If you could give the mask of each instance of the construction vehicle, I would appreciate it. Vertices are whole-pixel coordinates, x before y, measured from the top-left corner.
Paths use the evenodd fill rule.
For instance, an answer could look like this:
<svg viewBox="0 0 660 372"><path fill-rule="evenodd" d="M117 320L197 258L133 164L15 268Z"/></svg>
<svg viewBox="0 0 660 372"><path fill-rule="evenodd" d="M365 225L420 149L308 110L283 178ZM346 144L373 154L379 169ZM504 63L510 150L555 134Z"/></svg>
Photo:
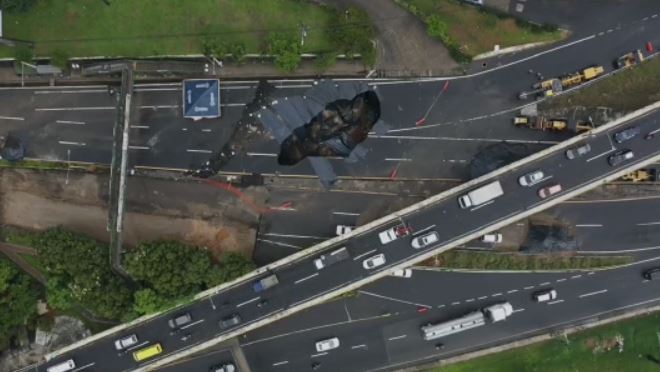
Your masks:
<svg viewBox="0 0 660 372"><path fill-rule="evenodd" d="M547 119L544 117L532 117L532 118L525 116L516 116L514 119L514 125L521 127L527 127L531 129L546 131L563 131L568 128L568 124L566 120L562 119Z"/></svg>
<svg viewBox="0 0 660 372"><path fill-rule="evenodd" d="M557 78L548 79L534 84L531 91L524 91L519 94L519 99L525 99L533 95L544 97L552 96L564 90L578 85L602 75L605 71L603 67L598 65L593 65L582 70Z"/></svg>
<svg viewBox="0 0 660 372"><path fill-rule="evenodd" d="M640 169L626 174L621 177L621 181L634 182L653 182L658 181L658 175L655 169Z"/></svg>
<svg viewBox="0 0 660 372"><path fill-rule="evenodd" d="M637 50L627 53L623 55L614 61L614 67L618 69L631 67L639 63L643 62L645 58L641 51L642 50L637 49Z"/></svg>

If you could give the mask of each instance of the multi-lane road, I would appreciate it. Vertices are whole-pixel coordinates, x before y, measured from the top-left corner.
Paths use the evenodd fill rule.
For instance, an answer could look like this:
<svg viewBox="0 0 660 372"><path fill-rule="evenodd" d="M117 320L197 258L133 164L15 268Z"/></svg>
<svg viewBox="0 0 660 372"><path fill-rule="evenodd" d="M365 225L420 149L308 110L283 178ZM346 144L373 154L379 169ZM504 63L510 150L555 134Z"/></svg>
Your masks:
<svg viewBox="0 0 660 372"><path fill-rule="evenodd" d="M660 151L657 142L659 137L646 140L643 135L660 129L660 112L652 111L631 121L601 128L592 133L583 135L542 154L537 155L452 190L430 202L411 208L390 223L367 227L329 244L323 249L326 253L343 246L349 250L350 258L318 271L312 261L318 254L308 255L284 265L278 265L269 272L278 276L280 284L260 293L254 293L251 281L238 284L186 307L185 311L191 313L194 321L185 328L194 331L195 339L183 341L177 335L171 336L166 322L174 313L144 322L130 329L148 343L161 342L168 355L202 341L240 333L232 332L257 322L264 324L278 314L290 314L305 307L312 300L318 301L330 294L337 294L384 275L393 268L421 258L437 248L447 249L479 235L483 230L514 221L541 209L550 202L571 196L573 192L606 179L639 162L653 161ZM126 355L118 356L114 353L108 353L117 334L88 344L56 359L74 356L79 364L92 368L96 365L112 365L115 370L131 369L139 365ZM401 238L382 246L378 233L399 223L404 223L418 233L436 231L439 242L426 248L414 249L410 246L410 236ZM456 199L470 187L490 182L496 178L505 190L503 195L484 204L461 210ZM523 187L518 184L518 177L541 168L545 174L544 180L536 187ZM619 145L612 140L613 134L631 125L638 126L643 134ZM609 165L607 158L620 149L631 149L635 154L634 158L616 166ZM586 143L592 147L590 152L571 161L565 154L566 148L572 148ZM560 193L545 199L539 199L538 188L560 183L563 189ZM373 269L365 269L362 261L381 253L385 255L386 263ZM221 330L217 322L233 314L240 314L242 323ZM269 300L265 306L256 306L263 298Z"/></svg>

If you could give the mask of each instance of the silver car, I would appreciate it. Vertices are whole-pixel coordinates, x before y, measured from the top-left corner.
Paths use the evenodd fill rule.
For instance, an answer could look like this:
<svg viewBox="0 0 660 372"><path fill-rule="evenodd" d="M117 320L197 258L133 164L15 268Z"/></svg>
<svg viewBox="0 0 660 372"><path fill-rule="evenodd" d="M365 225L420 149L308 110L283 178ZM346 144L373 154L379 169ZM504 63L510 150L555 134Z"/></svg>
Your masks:
<svg viewBox="0 0 660 372"><path fill-rule="evenodd" d="M433 231L431 231L423 235L418 236L413 239L411 244L413 248L418 249L420 249L430 245L438 241L439 239L437 232Z"/></svg>
<svg viewBox="0 0 660 372"><path fill-rule="evenodd" d="M519 178L518 181L521 186L532 186L538 183L543 180L544 176L544 174L541 170L538 170L531 172L524 175Z"/></svg>
<svg viewBox="0 0 660 372"><path fill-rule="evenodd" d="M581 146L578 146L580 147L570 149L566 151L566 157L570 160L580 157L590 152L591 148L589 144L585 144Z"/></svg>
<svg viewBox="0 0 660 372"><path fill-rule="evenodd" d="M363 268L369 270L384 265L386 262L385 255L381 253L364 260L363 263Z"/></svg>

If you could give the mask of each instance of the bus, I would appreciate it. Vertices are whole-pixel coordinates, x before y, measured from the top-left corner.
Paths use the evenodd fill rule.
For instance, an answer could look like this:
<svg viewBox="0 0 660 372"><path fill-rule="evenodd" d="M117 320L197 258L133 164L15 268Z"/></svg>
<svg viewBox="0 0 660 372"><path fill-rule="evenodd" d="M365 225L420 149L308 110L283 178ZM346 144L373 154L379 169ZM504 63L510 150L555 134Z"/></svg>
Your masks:
<svg viewBox="0 0 660 372"><path fill-rule="evenodd" d="M155 356L162 353L162 347L160 343L157 343L152 345L133 352L133 357L135 361L139 362L144 360Z"/></svg>
<svg viewBox="0 0 660 372"><path fill-rule="evenodd" d="M486 320L484 314L480 311L475 311L458 318L435 324L428 324L421 327L423 338L427 341L432 340L460 332L469 329L485 325Z"/></svg>

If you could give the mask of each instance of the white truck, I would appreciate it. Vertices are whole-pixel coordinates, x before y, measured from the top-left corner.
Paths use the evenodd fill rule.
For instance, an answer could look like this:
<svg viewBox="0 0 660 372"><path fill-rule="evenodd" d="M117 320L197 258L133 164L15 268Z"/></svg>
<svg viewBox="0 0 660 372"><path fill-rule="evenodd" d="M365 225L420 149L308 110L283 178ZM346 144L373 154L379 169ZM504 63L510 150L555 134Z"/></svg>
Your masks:
<svg viewBox="0 0 660 372"><path fill-rule="evenodd" d="M315 266L317 270L320 270L331 265L349 258L350 255L345 246L341 248L327 254L323 254L313 261Z"/></svg>
<svg viewBox="0 0 660 372"><path fill-rule="evenodd" d="M464 195L460 196L458 199L459 204L462 209L466 209L474 206L478 206L488 202L494 199L503 195L503 191L501 185L499 181L495 181L490 183L473 190Z"/></svg>
<svg viewBox="0 0 660 372"><path fill-rule="evenodd" d="M431 323L421 326L422 338L427 341L448 336L457 333L482 326L487 324L486 319L487 317L492 323L501 321L505 319L513 313L512 305L508 302L504 302L489 306L479 310L473 311L458 318L434 324Z"/></svg>
<svg viewBox="0 0 660 372"><path fill-rule="evenodd" d="M505 319L513 313L512 305L508 302L503 302L505 303L500 303L489 306L482 309L482 312L488 316L492 322L497 322Z"/></svg>

